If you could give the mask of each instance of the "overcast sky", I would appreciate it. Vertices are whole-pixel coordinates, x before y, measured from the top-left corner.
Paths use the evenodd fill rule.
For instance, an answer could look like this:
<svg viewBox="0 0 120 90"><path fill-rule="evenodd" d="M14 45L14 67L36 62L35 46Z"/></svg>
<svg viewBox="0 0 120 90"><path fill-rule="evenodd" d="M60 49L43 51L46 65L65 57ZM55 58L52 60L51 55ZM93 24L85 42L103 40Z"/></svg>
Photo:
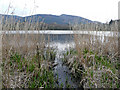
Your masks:
<svg viewBox="0 0 120 90"><path fill-rule="evenodd" d="M34 14L50 14L57 15L66 14L79 16L95 21L105 22L109 22L111 19L116 20L114 19L118 19L118 3L120 0L0 0L0 14L9 14L13 12L16 15L22 16L26 16ZM10 9L9 7L10 5Z"/></svg>

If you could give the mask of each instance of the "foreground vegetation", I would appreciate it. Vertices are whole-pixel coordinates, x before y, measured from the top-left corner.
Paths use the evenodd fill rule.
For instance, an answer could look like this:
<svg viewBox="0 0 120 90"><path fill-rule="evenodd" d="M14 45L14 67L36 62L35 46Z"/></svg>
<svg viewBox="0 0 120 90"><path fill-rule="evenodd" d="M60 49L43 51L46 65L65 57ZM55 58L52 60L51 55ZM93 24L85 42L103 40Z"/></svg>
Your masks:
<svg viewBox="0 0 120 90"><path fill-rule="evenodd" d="M81 80L80 83L84 88L120 88L119 79L119 70L120 66L119 59L119 53L118 46L119 42L118 40L118 36L117 34L110 37L106 36L102 36L86 35L74 35L75 46L76 47L66 51L63 55L64 55L63 62L67 65L68 65L74 77ZM113 27L110 28L117 32L118 32L117 24L115 22L115 26L113 23ZM94 25L91 24L91 25L87 27L86 28L90 27L89 28L90 31L92 27L93 29L94 27ZM77 25L73 27L75 28L76 31L76 28L83 28L79 26L81 25ZM95 27L96 29L96 31L99 31L99 27ZM104 29L110 29L106 27L102 27L104 31ZM98 32L96 32L97 35Z"/></svg>
<svg viewBox="0 0 120 90"><path fill-rule="evenodd" d="M119 80L118 75L119 77L118 70L120 66L119 62L118 64L117 61L118 57L114 57L114 61L110 61L112 60L107 56L100 55L94 52L95 51L90 51L87 49L83 50L82 55L84 55L80 58L78 57L79 53L74 49L70 49L72 50L68 51L65 53L64 54L63 62L69 67L73 76L78 80L80 79L81 80L80 82L80 86L84 86L84 88L119 88Z"/></svg>
<svg viewBox="0 0 120 90"><path fill-rule="evenodd" d="M3 72L3 88L11 88L9 87L14 88L18 87L21 88L51 88L55 87L55 81L52 69L53 62L55 58L55 52L52 50L48 52L44 55L38 50L37 49L37 53L33 56L31 57L33 58L27 58L23 57L23 55L18 54L20 53L15 52L11 52L9 59L7 58L3 58L2 66ZM49 56L45 56L45 55L49 55L50 53L50 59Z"/></svg>

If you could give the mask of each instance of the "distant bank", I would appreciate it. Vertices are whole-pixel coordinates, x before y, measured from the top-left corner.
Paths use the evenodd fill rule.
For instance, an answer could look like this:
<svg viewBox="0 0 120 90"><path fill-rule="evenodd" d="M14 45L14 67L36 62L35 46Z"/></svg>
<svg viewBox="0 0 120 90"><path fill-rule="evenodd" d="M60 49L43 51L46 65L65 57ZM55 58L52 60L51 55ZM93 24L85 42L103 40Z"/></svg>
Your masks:
<svg viewBox="0 0 120 90"><path fill-rule="evenodd" d="M118 32L106 31L86 31L88 30L82 31L77 31L79 30L75 31L67 30L68 31L62 30L40 30L42 31L31 30L29 31L22 30L18 31L0 31L0 35L1 33L6 34L18 34L16 33L24 34L28 33L29 34L86 34L98 36L103 36L114 37L118 37Z"/></svg>

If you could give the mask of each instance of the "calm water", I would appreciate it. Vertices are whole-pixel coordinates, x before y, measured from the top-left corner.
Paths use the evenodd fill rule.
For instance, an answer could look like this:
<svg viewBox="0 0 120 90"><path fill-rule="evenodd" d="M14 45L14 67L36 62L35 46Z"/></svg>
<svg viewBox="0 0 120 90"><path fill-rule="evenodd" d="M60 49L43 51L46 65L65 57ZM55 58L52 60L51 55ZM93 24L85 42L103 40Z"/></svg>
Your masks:
<svg viewBox="0 0 120 90"><path fill-rule="evenodd" d="M13 34L19 33L22 34L28 33L29 34L53 34L51 35L56 34L63 34L61 35L66 34L70 34L68 35L73 34L87 34L92 35L103 36L107 36L111 37L114 36L118 36L118 32L113 31L115 32L107 31L92 31L82 30L84 31L77 30L73 31L69 30L65 31L66 30L43 30L39 31L33 30L32 31L28 30L30 31L20 30L18 31L0 31L0 33Z"/></svg>

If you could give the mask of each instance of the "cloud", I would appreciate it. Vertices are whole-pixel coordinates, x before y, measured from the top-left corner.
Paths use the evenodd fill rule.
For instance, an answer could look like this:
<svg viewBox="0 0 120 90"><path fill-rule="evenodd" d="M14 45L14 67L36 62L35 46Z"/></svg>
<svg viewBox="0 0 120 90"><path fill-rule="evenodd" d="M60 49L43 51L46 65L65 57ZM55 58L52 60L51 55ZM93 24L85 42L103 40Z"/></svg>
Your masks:
<svg viewBox="0 0 120 90"><path fill-rule="evenodd" d="M112 19L117 19L118 17L118 6L117 8L118 2L120 0L0 0L0 13L6 13L4 12L8 10L9 3L13 7L9 9L9 13L11 13L13 10L16 15L24 16L34 14L55 14L53 15L68 14L75 15L87 18L95 21L99 21L104 22L108 21Z"/></svg>

